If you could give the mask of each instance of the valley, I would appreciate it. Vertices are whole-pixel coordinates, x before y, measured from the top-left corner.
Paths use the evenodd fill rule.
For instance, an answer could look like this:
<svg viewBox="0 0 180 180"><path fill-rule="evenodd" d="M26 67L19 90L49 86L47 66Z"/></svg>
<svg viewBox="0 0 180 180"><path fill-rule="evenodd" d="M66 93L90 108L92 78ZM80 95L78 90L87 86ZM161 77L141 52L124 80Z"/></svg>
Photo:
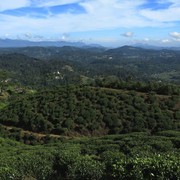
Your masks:
<svg viewBox="0 0 180 180"><path fill-rule="evenodd" d="M180 141L180 50L161 49L157 50L128 46L111 49L100 47L80 47L64 46L62 47L36 47L0 48L0 175L1 180L13 179L17 180L32 179L42 180L67 179L86 180L133 179L165 179L178 180L180 173L179 147Z"/></svg>

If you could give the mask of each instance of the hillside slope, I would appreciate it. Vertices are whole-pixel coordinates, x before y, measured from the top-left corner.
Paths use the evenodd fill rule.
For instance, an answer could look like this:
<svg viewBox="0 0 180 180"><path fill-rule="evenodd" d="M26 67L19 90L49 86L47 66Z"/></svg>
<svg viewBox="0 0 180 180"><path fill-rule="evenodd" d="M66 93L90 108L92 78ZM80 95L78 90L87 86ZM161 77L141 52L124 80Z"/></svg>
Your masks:
<svg viewBox="0 0 180 180"><path fill-rule="evenodd" d="M20 127L35 132L61 134L79 134L83 135L94 134L98 135L130 132L135 131L149 131L153 132L170 129L178 129L179 117L180 113L178 108L179 100L179 96L162 96L131 91L114 90L106 88L85 87L75 86L68 86L63 88L58 88L55 90L48 90L20 97L10 102L9 105L1 109L0 114L0 122L5 125Z"/></svg>

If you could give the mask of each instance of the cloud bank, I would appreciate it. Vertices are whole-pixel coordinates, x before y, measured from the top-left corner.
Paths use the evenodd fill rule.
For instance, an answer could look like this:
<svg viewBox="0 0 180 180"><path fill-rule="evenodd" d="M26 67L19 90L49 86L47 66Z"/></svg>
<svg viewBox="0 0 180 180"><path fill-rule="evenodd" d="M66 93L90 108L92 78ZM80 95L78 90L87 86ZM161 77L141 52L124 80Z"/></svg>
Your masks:
<svg viewBox="0 0 180 180"><path fill-rule="evenodd" d="M171 32L170 34L171 38L172 36L175 41L179 41L180 43L180 32Z"/></svg>
<svg viewBox="0 0 180 180"><path fill-rule="evenodd" d="M0 1L0 25L1 29L0 33L0 37L6 34L14 35L27 33L45 36L52 34L60 36L65 39L67 38L61 34L68 33L92 31L110 31L123 28L127 29L144 28L170 28L174 27L174 33L180 25L180 5L179 0L154 0L153 9L151 2L146 0L138 0L134 1L130 0L12 0L6 0L4 1ZM133 37L133 31L128 31L121 35L125 37ZM176 34L170 34L170 36L179 41Z"/></svg>

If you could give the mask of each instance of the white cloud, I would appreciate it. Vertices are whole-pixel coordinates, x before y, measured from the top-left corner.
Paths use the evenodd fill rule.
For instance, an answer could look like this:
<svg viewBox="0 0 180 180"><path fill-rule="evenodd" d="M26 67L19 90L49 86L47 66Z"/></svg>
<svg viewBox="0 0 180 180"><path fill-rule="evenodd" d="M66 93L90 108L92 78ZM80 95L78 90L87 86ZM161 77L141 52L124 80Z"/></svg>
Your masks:
<svg viewBox="0 0 180 180"><path fill-rule="evenodd" d="M126 32L120 35L123 35L121 36L128 37L133 37L134 35L134 33L132 32Z"/></svg>
<svg viewBox="0 0 180 180"><path fill-rule="evenodd" d="M169 43L171 41L168 39L164 39L163 38L162 43Z"/></svg>
<svg viewBox="0 0 180 180"><path fill-rule="evenodd" d="M68 40L68 39L70 36L71 35L67 33L63 33L61 39L64 40Z"/></svg>
<svg viewBox="0 0 180 180"><path fill-rule="evenodd" d="M31 39L32 38L32 34L30 33L25 33L24 35L26 38Z"/></svg>
<svg viewBox="0 0 180 180"><path fill-rule="evenodd" d="M180 32L172 32L168 34L173 38L174 41L179 42L180 42Z"/></svg>
<svg viewBox="0 0 180 180"><path fill-rule="evenodd" d="M168 34L172 37L174 37L172 38L176 41L180 41L180 33L178 32L172 32Z"/></svg>
<svg viewBox="0 0 180 180"><path fill-rule="evenodd" d="M148 38L144 38L145 43L146 42L150 41L150 39Z"/></svg>
<svg viewBox="0 0 180 180"><path fill-rule="evenodd" d="M47 17L43 19L38 19L29 15L21 17L17 17L8 15L1 15L0 19L0 23L1 31L7 32L11 32L15 30L20 33L24 33L28 31L27 30L33 33L37 33L41 34L42 32L47 33L57 33L57 34L65 32L77 32L86 31L107 29L111 29L119 27L139 27L152 26L156 26L157 24L152 22L150 23L144 18L138 16L138 10L135 8L143 2L142 0L132 1L128 1L122 0L121 2L117 0L94 0L88 1L83 2L79 4L85 9L87 13L81 14L73 14L67 13L50 16L47 15Z"/></svg>
<svg viewBox="0 0 180 180"><path fill-rule="evenodd" d="M37 18L29 14L19 17L11 15L0 14L0 25L2 34L10 34L16 36L18 32L18 34L23 34L23 37L28 31L32 34L37 34L42 35L42 38L46 37L50 35L56 35L62 34L61 39L65 40L68 38L64 32L70 33L73 32L94 31L101 30L110 30L115 29L126 28L134 30L133 28L154 27L165 27L163 28L172 27L175 25L175 21L180 19L180 10L179 1L173 0L163 0L165 1L174 3L167 9L161 9L157 10L145 9L141 10L140 6L148 1L145 0L82 0L31 0L31 7L46 7L47 9L51 6L67 4L74 3L78 3L83 9L84 7L86 13L76 14L71 14L70 12L55 14L51 11L52 14L48 14L42 18ZM30 0L1 0L0 5L0 11L7 9L11 9L21 7L25 7L30 6ZM133 37L133 32L126 32L121 35L127 37ZM176 38L171 35L174 39L179 40ZM148 41L148 39L144 39L143 41ZM34 35L31 39L35 38ZM164 37L165 39L169 37ZM28 38L28 35L25 36ZM158 41L161 42L161 39Z"/></svg>
<svg viewBox="0 0 180 180"><path fill-rule="evenodd" d="M145 9L140 11L140 15L141 15L149 19L150 20L152 20L158 22L166 22L164 23L175 21L179 21L180 19L180 5L179 0L178 1L174 0L168 0L170 1L165 0L165 1L162 2L168 1L166 2L170 2L173 4L168 7L170 8L164 9L153 10L151 9Z"/></svg>
<svg viewBox="0 0 180 180"><path fill-rule="evenodd" d="M7 38L11 35L7 33L3 36L6 38Z"/></svg>
<svg viewBox="0 0 180 180"><path fill-rule="evenodd" d="M12 0L1 0L0 3L0 10L1 12L7 10L15 9L23 7L26 7L30 5L30 1L28 0L13 0L13 3Z"/></svg>
<svg viewBox="0 0 180 180"><path fill-rule="evenodd" d="M34 18L29 15L23 17L19 17L4 15L0 16L0 27L3 27L3 29L16 29L21 31L24 30L39 31L40 28L42 32L47 30L46 29L52 33L58 33L80 31L84 31L104 29L108 29L124 27L126 28L133 27L147 27L147 26L151 27L162 26L163 24L162 22L158 22L155 20L148 20L142 16L139 15L139 6L145 1L143 0L130 1L124 0L120 0L122 1L116 0L87 0L78 4L86 10L86 13L82 14L69 14L71 13L57 14L52 16L47 14L46 19L40 19ZM48 6L62 3L63 5L65 2L65 0L50 0L41 1L37 1L36 5ZM80 0L71 0L69 2L77 2ZM9 28L6 27L8 24Z"/></svg>

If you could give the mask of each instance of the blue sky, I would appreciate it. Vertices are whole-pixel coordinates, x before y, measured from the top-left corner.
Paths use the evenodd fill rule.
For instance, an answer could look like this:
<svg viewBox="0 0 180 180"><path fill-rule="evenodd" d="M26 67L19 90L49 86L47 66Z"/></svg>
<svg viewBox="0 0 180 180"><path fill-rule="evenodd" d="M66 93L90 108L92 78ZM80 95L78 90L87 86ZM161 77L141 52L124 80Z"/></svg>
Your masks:
<svg viewBox="0 0 180 180"><path fill-rule="evenodd" d="M0 38L19 39L24 39L32 41L40 41L44 40L53 41L81 41L87 43L98 43L107 46L119 46L127 44L131 45L139 43L162 46L180 46L180 0L6 0L0 2Z"/></svg>

